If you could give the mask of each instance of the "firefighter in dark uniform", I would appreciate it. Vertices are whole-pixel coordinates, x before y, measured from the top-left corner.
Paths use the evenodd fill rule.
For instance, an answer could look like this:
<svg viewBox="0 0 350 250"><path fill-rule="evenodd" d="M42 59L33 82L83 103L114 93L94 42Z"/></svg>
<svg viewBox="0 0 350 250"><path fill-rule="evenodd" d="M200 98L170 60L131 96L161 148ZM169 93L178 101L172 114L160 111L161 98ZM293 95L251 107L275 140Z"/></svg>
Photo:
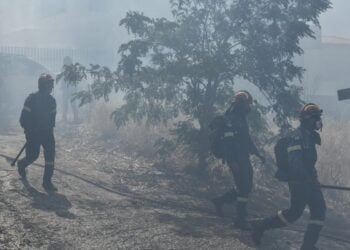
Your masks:
<svg viewBox="0 0 350 250"><path fill-rule="evenodd" d="M290 208L279 212L275 216L258 221L253 229L252 237L255 244L259 245L261 241L264 231L271 229L283 227L295 222L302 214L307 205L310 210L310 219L304 237L303 244L301 250L313 250L317 249L315 245L319 237L319 234L324 224L326 209L325 201L319 185L317 174L315 167L317 156L316 145L321 145L321 139L318 132L322 127L322 121L321 119L322 111L317 105L310 103L303 107L300 114L300 127L293 131L287 136L288 168L288 181L290 193Z"/></svg>
<svg viewBox="0 0 350 250"><path fill-rule="evenodd" d="M55 148L54 130L56 114L56 101L51 95L54 85L54 80L50 74L43 74L39 77L38 84L38 91L29 95L25 101L20 120L20 124L24 131L26 138L26 156L18 162L18 174L24 179L26 179L26 168L38 158L40 151L40 147L42 146L44 150L45 166L42 186L49 191L57 191L56 187L53 185L51 180L54 172Z"/></svg>
<svg viewBox="0 0 350 250"><path fill-rule="evenodd" d="M246 228L246 208L253 185L253 171L250 159L250 155L257 155L263 162L265 161L264 157L260 155L250 136L248 124L246 118L247 114L250 112L253 101L252 97L248 91L238 91L235 95L234 101L230 107L224 114L225 123L223 137L224 135L224 160L228 165L233 176L236 188L234 188L221 196L213 199L212 201L219 216L223 216L222 211L224 204L236 202L237 215L235 223L237 227Z"/></svg>

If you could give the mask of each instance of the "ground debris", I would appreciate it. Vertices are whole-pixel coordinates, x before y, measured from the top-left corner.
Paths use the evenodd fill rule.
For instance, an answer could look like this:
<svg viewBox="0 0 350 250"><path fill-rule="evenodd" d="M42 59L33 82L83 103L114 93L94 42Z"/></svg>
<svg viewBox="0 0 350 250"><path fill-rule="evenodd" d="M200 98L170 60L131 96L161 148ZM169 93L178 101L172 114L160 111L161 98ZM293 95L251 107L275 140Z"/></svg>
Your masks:
<svg viewBox="0 0 350 250"><path fill-rule="evenodd" d="M240 231L232 227L232 214L223 219L216 217L209 201L210 187L205 183L178 170L163 168L132 157L126 154L110 141L106 143L101 140L93 140L93 134L89 134L84 131L70 131L69 134L58 133L57 139L59 146L57 152L56 170L53 181L60 191L55 194L47 194L41 187L42 173L42 159L28 169L29 183L20 181L15 170L4 161L0 160L0 187L2 195L0 201L0 249L177 249L255 249L250 240L250 233ZM296 249L302 238L302 231L275 231L268 233L261 249ZM0 148L1 153L14 156L22 143L18 135L0 136L0 145L11 145ZM322 237L320 244L325 249L346 249L350 244L336 242Z"/></svg>

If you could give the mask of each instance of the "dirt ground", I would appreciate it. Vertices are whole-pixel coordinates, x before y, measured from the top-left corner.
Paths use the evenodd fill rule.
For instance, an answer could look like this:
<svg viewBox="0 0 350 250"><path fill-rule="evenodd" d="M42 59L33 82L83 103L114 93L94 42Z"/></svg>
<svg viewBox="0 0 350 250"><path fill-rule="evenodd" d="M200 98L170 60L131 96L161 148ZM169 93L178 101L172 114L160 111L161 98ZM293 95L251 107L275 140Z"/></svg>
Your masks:
<svg viewBox="0 0 350 250"><path fill-rule="evenodd" d="M56 169L53 182L59 189L57 193L46 193L41 186L43 170L43 158L28 168L28 183L19 178L16 168L11 167L4 157L0 157L0 249L173 249L255 249L250 240L250 232L243 232L233 227L231 211L233 207L226 208L227 218L216 218L210 200L213 194L212 189L207 183L184 172L180 169L167 167L124 154L116 141L100 141L92 134L77 126L67 129L61 128L56 134L57 155L56 160ZM258 249L298 249L303 235L303 222L287 230L277 230L266 234L263 246ZM345 232L350 226L344 217L337 220L329 218L329 226L324 231L332 236L322 236L319 243L321 249L350 249L350 243L337 240L333 236L349 239L350 233ZM18 131L0 135L0 155L14 157L24 142L23 135ZM278 207L269 197L268 190L259 189L260 199L256 199L250 206L251 214L258 215L263 202L267 204L265 208L272 214ZM334 233L339 223L344 230Z"/></svg>

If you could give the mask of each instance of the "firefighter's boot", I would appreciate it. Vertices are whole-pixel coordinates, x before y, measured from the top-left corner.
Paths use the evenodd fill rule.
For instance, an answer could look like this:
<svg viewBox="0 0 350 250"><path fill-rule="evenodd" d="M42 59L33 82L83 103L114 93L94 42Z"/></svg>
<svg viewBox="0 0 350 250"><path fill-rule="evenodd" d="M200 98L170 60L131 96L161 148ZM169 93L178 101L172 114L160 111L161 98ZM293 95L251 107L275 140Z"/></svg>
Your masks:
<svg viewBox="0 0 350 250"><path fill-rule="evenodd" d="M315 247L315 245L319 237L319 234L322 229L322 225L309 224L305 233L304 238L303 244L301 248L301 250L316 250L319 249Z"/></svg>
<svg viewBox="0 0 350 250"><path fill-rule="evenodd" d="M21 161L20 159L17 163L17 169L18 173L21 177L22 179L26 179L26 166L23 159Z"/></svg>
<svg viewBox="0 0 350 250"><path fill-rule="evenodd" d="M216 213L219 217L223 217L224 216L223 211L223 207L225 203L229 203L228 204L235 202L233 201L236 201L237 195L237 193L234 189L230 191L225 193L225 194L219 197L215 198L211 200L215 207Z"/></svg>
<svg viewBox="0 0 350 250"><path fill-rule="evenodd" d="M217 216L221 217L225 216L223 214L223 210L222 212L224 203L221 198L222 197L217 197L219 198L215 198L211 200L215 208L215 209Z"/></svg>
<svg viewBox="0 0 350 250"><path fill-rule="evenodd" d="M53 166L45 166L44 174L43 179L43 183L42 185L45 190L48 191L56 192L57 190L57 189L53 184L51 180L52 178L54 169Z"/></svg>
<svg viewBox="0 0 350 250"><path fill-rule="evenodd" d="M261 243L262 238L265 231L271 229L278 228L286 226L285 225L278 216L273 216L275 217L272 217L261 220L258 221L253 224L252 233L252 239L255 245L259 246Z"/></svg>
<svg viewBox="0 0 350 250"><path fill-rule="evenodd" d="M246 213L247 199L245 198L238 198L237 203L237 215L236 219L234 223L235 226L243 230L245 230L249 229L248 226L247 221L246 223L247 211Z"/></svg>

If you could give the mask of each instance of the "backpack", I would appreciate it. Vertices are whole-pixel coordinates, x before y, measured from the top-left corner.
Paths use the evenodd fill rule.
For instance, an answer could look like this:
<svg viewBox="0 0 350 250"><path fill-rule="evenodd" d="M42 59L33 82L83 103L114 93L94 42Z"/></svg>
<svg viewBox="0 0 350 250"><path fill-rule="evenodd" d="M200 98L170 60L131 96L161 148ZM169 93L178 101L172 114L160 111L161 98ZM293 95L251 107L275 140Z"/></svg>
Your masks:
<svg viewBox="0 0 350 250"><path fill-rule="evenodd" d="M288 181L289 179L289 170L288 151L288 144L289 138L287 137L283 137L278 140L274 148L274 153L277 167L277 171L275 174L275 178L276 178L280 181Z"/></svg>
<svg viewBox="0 0 350 250"><path fill-rule="evenodd" d="M233 117L229 117L226 115L220 115L215 117L210 124L209 129L210 127L210 133L209 137L210 145L210 151L216 158L220 159L225 160L232 155L232 151L237 147L233 147L237 141L234 136L237 132L239 125ZM230 133L232 135L226 135Z"/></svg>

